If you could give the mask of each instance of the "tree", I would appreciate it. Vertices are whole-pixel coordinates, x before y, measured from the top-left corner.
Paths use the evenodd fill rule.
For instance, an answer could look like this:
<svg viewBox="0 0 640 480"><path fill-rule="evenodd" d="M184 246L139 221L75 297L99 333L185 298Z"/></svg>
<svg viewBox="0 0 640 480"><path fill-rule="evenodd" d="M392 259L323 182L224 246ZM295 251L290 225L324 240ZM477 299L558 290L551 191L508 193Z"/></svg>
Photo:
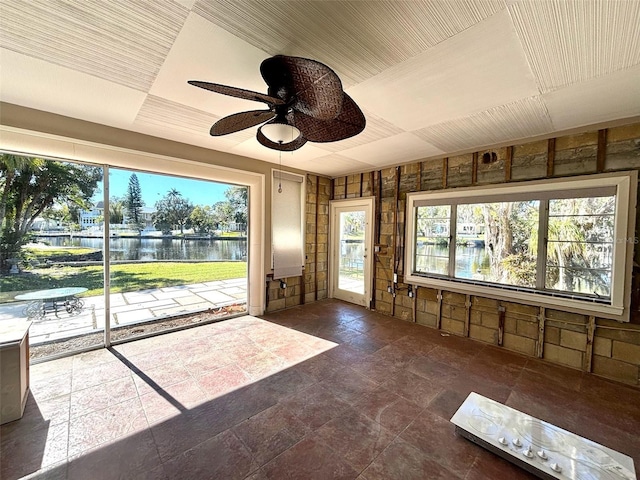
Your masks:
<svg viewBox="0 0 640 480"><path fill-rule="evenodd" d="M142 198L140 185L136 174L132 173L129 179L128 187L124 203L130 225L131 223L136 229L140 230L143 228L142 223L142 214L141 210L144 205Z"/></svg>
<svg viewBox="0 0 640 480"><path fill-rule="evenodd" d="M247 225L248 188L246 187L235 186L227 189L224 193L229 203L233 218L229 220L243 225Z"/></svg>
<svg viewBox="0 0 640 480"><path fill-rule="evenodd" d="M0 238L0 271L6 271L9 267L7 260L20 256L20 247L28 240L28 233L34 221L46 211L56 205L76 205L86 209L102 177L102 168L63 162L2 154L0 158L0 219L1 223Z"/></svg>
<svg viewBox="0 0 640 480"><path fill-rule="evenodd" d="M124 222L126 206L126 201L120 198L116 197L111 197L109 204L109 219L110 224L121 224Z"/></svg>
<svg viewBox="0 0 640 480"><path fill-rule="evenodd" d="M196 206L191 213L190 218L190 223L197 233L204 234L211 233L215 227L215 222L212 207L208 206Z"/></svg>
<svg viewBox="0 0 640 480"><path fill-rule="evenodd" d="M513 202L501 202L499 203L489 203L483 204L483 214L485 225L485 244L490 261L490 269L493 280L502 283L508 283L505 270L502 263L504 259L513 253L513 241L511 224L513 207Z"/></svg>
<svg viewBox="0 0 640 480"><path fill-rule="evenodd" d="M176 189L171 189L162 199L155 203L155 207L156 211L153 216L153 221L155 228L166 234L170 233L175 226L180 229L181 234L184 233L184 227L188 224L190 216L194 208L193 204L182 196Z"/></svg>
<svg viewBox="0 0 640 480"><path fill-rule="evenodd" d="M214 204L212 208L212 213L215 225L222 230L227 230L230 222L235 221L235 212L232 207L229 201L222 201Z"/></svg>
<svg viewBox="0 0 640 480"><path fill-rule="evenodd" d="M550 215L547 236L547 274L546 283L548 287L564 291L576 291L606 295L610 295L610 284L611 256L610 243L614 236L614 228L615 196L550 200ZM583 290L587 286L591 287L587 290Z"/></svg>

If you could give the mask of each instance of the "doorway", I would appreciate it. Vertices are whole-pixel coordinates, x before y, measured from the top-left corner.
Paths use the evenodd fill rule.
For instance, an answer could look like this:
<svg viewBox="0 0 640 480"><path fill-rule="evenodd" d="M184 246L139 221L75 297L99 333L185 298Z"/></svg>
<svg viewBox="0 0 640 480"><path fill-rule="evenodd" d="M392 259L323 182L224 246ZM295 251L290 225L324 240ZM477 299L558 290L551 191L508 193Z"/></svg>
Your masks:
<svg viewBox="0 0 640 480"><path fill-rule="evenodd" d="M330 271L329 296L369 308L371 300L371 287L372 255L373 248L372 241L372 220L375 200L371 197L334 201L330 203L331 230L330 241Z"/></svg>

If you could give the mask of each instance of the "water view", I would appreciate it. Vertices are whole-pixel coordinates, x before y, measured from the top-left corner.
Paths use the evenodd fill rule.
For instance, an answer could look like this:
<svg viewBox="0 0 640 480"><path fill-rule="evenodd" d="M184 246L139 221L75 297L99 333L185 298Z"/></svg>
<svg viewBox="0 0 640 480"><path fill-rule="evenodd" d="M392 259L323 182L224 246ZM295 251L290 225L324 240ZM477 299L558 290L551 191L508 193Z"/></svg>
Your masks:
<svg viewBox="0 0 640 480"><path fill-rule="evenodd" d="M247 261L247 243L246 239L223 240L159 238L125 238L121 237L110 239L110 258L114 261L165 261L182 260L215 261L219 260L230 261ZM61 236L52 236L50 237L38 237L38 241L45 242L52 246L68 246L90 248L98 250L103 250L103 238L84 238Z"/></svg>
<svg viewBox="0 0 640 480"><path fill-rule="evenodd" d="M456 246L456 277L460 278L469 279L484 280L483 275L489 274L489 268L488 255L484 247L475 247L463 245ZM448 246L428 244L419 245L416 251L418 258L423 259L426 263L423 267L429 267L430 271L436 271L435 264L441 261L445 264L448 262ZM343 262L346 266L357 263L364 256L364 241L351 241L342 245L341 257L345 260ZM442 273L446 273L445 267Z"/></svg>

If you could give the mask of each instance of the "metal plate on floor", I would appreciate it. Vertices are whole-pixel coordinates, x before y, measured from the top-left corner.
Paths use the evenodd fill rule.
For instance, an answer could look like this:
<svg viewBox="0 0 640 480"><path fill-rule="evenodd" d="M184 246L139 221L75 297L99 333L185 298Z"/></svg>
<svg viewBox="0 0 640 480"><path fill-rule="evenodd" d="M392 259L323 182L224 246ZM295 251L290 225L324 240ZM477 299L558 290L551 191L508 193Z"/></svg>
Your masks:
<svg viewBox="0 0 640 480"><path fill-rule="evenodd" d="M545 479L598 480L637 480L633 459L621 453L509 407L472 392L463 403L450 420L456 425L456 432L465 437L539 477Z"/></svg>

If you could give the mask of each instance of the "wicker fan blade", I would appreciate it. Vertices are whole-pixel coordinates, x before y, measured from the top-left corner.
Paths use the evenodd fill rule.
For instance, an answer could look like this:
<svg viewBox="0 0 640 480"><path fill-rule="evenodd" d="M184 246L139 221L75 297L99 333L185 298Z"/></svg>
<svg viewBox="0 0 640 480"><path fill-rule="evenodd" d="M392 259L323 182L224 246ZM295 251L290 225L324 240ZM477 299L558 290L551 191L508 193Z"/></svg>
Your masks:
<svg viewBox="0 0 640 480"><path fill-rule="evenodd" d="M275 113L270 110L255 110L253 111L247 111L227 116L219 120L211 127L210 134L213 136L220 136L236 132L268 121L275 117Z"/></svg>
<svg viewBox="0 0 640 480"><path fill-rule="evenodd" d="M282 105L285 103L279 98L257 92L229 86L207 82L190 80L188 83L195 86L217 93L248 100L263 102L272 105Z"/></svg>
<svg viewBox="0 0 640 480"><path fill-rule="evenodd" d="M366 120L362 112L355 102L345 93L341 113L334 119L325 121L319 120L299 112L294 111L295 122L295 126L301 131L303 136L309 141L323 143L342 140L357 135L365 128Z"/></svg>
<svg viewBox="0 0 640 480"><path fill-rule="evenodd" d="M334 119L341 112L343 91L341 81L334 71L322 63L305 58L278 55L263 61L260 67L261 73L269 88L269 94L280 98L286 102L293 100L292 108L312 117L322 120Z"/></svg>

